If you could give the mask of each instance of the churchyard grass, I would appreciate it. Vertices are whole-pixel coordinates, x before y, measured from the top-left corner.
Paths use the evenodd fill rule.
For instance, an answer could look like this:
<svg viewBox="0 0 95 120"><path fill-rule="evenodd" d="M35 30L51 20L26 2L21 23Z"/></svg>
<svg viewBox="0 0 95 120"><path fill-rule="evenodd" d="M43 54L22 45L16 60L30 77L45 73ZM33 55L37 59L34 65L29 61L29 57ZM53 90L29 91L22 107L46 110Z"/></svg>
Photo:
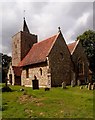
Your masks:
<svg viewBox="0 0 95 120"><path fill-rule="evenodd" d="M79 89L81 88L77 86L76 87L72 87L68 86L67 89L63 89L60 87L55 88L51 88L50 91L46 91L43 89L36 90L32 90L32 88L27 88L19 86L10 86L10 89L11 87L13 91L11 92L3 92L2 95L2 117L5 118L93 118L93 91L91 90L89 90L83 86L83 89ZM20 88L24 88L24 91L20 91Z"/></svg>

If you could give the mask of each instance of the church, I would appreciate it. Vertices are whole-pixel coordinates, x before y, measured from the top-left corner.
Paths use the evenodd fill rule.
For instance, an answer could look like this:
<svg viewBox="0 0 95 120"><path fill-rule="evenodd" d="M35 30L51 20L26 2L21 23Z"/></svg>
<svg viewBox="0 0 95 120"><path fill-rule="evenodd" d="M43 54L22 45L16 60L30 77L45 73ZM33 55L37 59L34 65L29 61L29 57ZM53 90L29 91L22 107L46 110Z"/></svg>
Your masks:
<svg viewBox="0 0 95 120"><path fill-rule="evenodd" d="M73 81L76 86L78 80L80 80L81 83L85 83L90 81L92 79L88 76L90 76L88 59L87 58L84 49L81 44L79 40L76 41L67 45L60 29L59 27L59 31L54 35L53 35L46 39L39 42L38 43L38 39L37 35L33 34L31 34L28 28L25 18L24 17L23 30L15 34L12 38L12 62L10 65L7 76L9 81L11 85L19 85L28 87L32 87L32 83L35 77L38 81L38 86L41 87L52 87L61 86L64 81L67 84L65 85L70 85L72 81Z"/></svg>

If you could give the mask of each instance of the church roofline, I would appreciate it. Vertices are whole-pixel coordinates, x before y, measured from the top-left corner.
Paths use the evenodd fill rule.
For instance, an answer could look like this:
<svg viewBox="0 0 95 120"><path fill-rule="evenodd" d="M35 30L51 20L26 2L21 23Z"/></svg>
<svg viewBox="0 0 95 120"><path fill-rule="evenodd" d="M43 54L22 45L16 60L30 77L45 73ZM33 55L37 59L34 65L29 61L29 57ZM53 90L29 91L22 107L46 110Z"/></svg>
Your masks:
<svg viewBox="0 0 95 120"><path fill-rule="evenodd" d="M71 53L71 56L73 54L79 42L79 41L78 39L74 47L74 48Z"/></svg>

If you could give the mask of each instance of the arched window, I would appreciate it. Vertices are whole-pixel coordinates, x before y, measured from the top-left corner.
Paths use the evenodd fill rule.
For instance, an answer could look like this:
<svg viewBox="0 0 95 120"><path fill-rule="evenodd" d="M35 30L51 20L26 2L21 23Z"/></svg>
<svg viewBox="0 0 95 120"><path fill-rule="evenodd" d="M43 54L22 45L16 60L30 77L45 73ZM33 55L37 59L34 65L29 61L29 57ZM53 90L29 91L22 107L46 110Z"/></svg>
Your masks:
<svg viewBox="0 0 95 120"><path fill-rule="evenodd" d="M29 78L29 69L27 67L26 72L26 78Z"/></svg>
<svg viewBox="0 0 95 120"><path fill-rule="evenodd" d="M42 75L42 68L40 68L40 75Z"/></svg>
<svg viewBox="0 0 95 120"><path fill-rule="evenodd" d="M64 56L62 52L60 54L62 61L64 58Z"/></svg>
<svg viewBox="0 0 95 120"><path fill-rule="evenodd" d="M78 73L83 74L84 72L84 63L83 62L79 57L78 62Z"/></svg>

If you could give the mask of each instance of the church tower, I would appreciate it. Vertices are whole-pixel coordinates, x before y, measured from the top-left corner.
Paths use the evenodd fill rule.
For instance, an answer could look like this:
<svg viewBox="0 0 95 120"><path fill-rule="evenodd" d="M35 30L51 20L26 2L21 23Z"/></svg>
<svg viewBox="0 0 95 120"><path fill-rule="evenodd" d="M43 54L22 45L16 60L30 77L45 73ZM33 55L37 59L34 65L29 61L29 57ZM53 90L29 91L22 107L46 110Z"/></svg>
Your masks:
<svg viewBox="0 0 95 120"><path fill-rule="evenodd" d="M33 34L31 34L28 28L25 18L24 19L23 26L23 30L19 32L12 37L12 66L18 66L19 62L24 58L29 51L35 42L36 44L37 42L37 35Z"/></svg>

